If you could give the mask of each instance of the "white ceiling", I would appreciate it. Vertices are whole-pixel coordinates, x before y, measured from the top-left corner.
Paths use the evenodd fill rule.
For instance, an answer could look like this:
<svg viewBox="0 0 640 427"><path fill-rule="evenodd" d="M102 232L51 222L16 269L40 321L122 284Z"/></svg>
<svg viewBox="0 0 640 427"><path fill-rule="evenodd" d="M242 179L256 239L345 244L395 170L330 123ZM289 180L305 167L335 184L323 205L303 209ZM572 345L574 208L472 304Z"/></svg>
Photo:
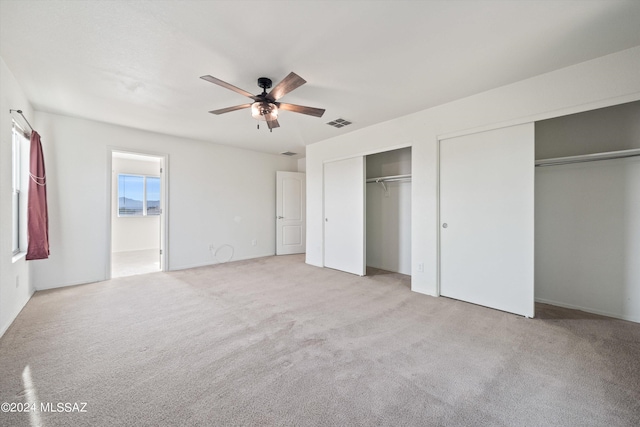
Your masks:
<svg viewBox="0 0 640 427"><path fill-rule="evenodd" d="M0 53L37 110L95 120L271 153L291 151L303 154L306 145L367 126L567 66L640 45L640 1L593 0L575 1L136 1L26 1L0 0ZM282 98L282 102L325 108L325 116L318 118L285 111L279 116L281 127L269 133L265 125L258 131L248 109L214 117L206 111L246 103L246 97L199 79L207 73L255 94L260 92L255 80L262 75L278 82L292 70L309 82ZM355 124L338 130L324 123L341 116Z"/></svg>

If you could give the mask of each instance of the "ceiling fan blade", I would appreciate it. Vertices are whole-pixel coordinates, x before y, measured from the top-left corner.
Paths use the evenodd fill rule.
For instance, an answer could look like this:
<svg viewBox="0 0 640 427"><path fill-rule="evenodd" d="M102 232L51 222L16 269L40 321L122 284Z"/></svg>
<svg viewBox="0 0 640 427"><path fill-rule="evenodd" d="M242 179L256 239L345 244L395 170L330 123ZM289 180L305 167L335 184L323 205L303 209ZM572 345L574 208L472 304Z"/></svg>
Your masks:
<svg viewBox="0 0 640 427"><path fill-rule="evenodd" d="M275 101L307 82L305 80L293 72L292 72L283 79L283 80L276 85L266 97L271 101Z"/></svg>
<svg viewBox="0 0 640 427"><path fill-rule="evenodd" d="M281 126L279 124L277 120L276 118L276 120L268 121L266 122L269 129L277 128Z"/></svg>
<svg viewBox="0 0 640 427"><path fill-rule="evenodd" d="M209 113L217 115L223 114L229 112L247 108L250 108L252 104L242 104L244 105L239 105L225 108L211 111L209 111Z"/></svg>
<svg viewBox="0 0 640 427"><path fill-rule="evenodd" d="M244 90L209 75L199 77L202 79L218 85L250 98L256 100L256 97L252 94Z"/></svg>
<svg viewBox="0 0 640 427"><path fill-rule="evenodd" d="M318 117L322 117L325 111L325 109L303 106L292 104L282 103L278 103L278 108L280 109L294 112L313 116Z"/></svg>

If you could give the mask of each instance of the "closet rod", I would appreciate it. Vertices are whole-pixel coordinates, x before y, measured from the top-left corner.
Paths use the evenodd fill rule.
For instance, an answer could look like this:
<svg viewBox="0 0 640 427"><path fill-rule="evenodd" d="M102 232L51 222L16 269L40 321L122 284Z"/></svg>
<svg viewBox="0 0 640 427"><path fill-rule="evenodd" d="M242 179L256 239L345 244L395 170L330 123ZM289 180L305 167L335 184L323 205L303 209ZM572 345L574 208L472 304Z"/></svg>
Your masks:
<svg viewBox="0 0 640 427"><path fill-rule="evenodd" d="M411 180L411 174L407 174L403 175L387 176L382 177L370 178L366 180L367 183L374 182L387 182L394 181L407 180Z"/></svg>
<svg viewBox="0 0 640 427"><path fill-rule="evenodd" d="M630 149L626 150L583 155L536 160L534 165L537 167L551 166L594 161L615 159L632 157L636 156L640 156L640 149Z"/></svg>
<svg viewBox="0 0 640 427"><path fill-rule="evenodd" d="M32 132L33 131L33 127L31 126L29 122L26 118L21 110L10 109L10 115L12 112L16 112L22 116L24 120L30 128Z"/></svg>

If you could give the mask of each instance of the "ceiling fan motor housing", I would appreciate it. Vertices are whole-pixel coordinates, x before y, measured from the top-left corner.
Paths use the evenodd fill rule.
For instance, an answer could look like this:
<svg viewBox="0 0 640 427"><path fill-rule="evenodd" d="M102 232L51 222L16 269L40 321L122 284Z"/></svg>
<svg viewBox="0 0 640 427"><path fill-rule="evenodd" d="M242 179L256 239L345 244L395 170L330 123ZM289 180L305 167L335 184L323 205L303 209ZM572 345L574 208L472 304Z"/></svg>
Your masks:
<svg viewBox="0 0 640 427"><path fill-rule="evenodd" d="M251 107L252 111L252 115L255 119L263 121L270 121L277 120L278 112L277 106L269 100L265 99L266 93L266 89L272 88L272 80L265 77L260 77L258 80L258 86L263 89L263 94L258 96L264 100L253 103Z"/></svg>

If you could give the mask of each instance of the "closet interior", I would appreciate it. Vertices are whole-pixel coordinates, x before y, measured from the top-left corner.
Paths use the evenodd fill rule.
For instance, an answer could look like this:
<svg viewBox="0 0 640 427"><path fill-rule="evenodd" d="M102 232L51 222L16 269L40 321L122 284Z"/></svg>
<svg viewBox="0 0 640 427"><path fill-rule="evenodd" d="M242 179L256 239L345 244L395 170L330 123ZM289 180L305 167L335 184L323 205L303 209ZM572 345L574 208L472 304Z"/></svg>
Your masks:
<svg viewBox="0 0 640 427"><path fill-rule="evenodd" d="M634 321L640 322L640 101L537 122L535 126L535 293L536 301Z"/></svg>
<svg viewBox="0 0 640 427"><path fill-rule="evenodd" d="M405 148L368 155L365 159L366 171L366 264L368 269L377 269L409 275L411 274L411 147Z"/></svg>

